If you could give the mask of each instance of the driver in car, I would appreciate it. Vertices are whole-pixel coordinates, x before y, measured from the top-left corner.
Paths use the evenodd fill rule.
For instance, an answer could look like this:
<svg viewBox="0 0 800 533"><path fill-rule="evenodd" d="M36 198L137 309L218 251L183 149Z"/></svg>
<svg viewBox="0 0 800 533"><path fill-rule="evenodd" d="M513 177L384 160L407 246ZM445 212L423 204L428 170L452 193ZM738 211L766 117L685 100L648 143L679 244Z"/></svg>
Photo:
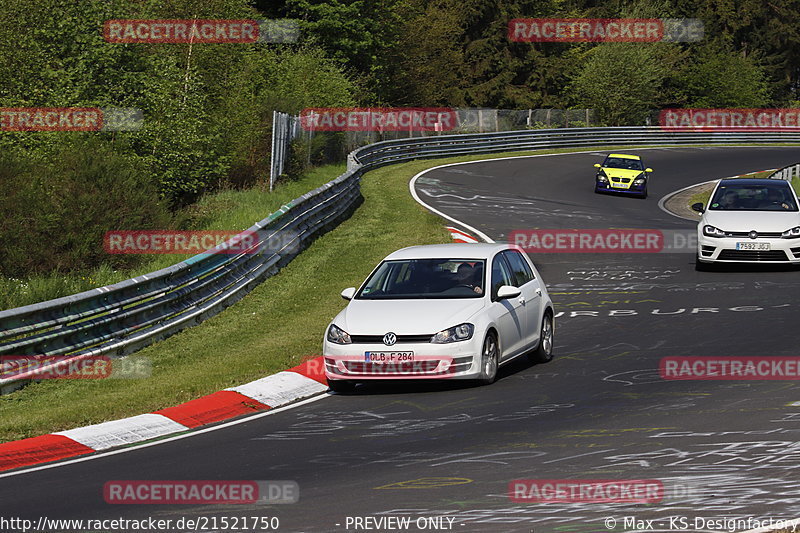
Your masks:
<svg viewBox="0 0 800 533"><path fill-rule="evenodd" d="M471 288L476 294L482 294L483 291L480 285L479 277L480 271L471 266L467 263L462 263L457 270L456 278L457 284Z"/></svg>

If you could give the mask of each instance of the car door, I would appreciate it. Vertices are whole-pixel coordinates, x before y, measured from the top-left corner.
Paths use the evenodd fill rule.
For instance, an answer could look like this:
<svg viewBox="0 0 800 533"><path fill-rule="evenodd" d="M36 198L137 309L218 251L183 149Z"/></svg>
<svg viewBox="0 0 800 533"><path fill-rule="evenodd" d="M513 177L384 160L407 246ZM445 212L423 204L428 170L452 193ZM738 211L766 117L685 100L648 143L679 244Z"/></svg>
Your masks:
<svg viewBox="0 0 800 533"><path fill-rule="evenodd" d="M523 332L526 328L527 319L523 296L501 300L497 301L497 293L500 287L504 285L515 286L516 281L512 270L502 253L493 257L491 273L491 314L499 332L501 351L501 360L505 360L522 352L524 348L523 339Z"/></svg>
<svg viewBox="0 0 800 533"><path fill-rule="evenodd" d="M539 320L541 309L541 292L540 285L528 263L518 250L508 250L503 253L511 268L515 281L515 285L521 289L524 300L525 314L526 319L521 333L522 343L525 348L531 348L537 343L540 332Z"/></svg>

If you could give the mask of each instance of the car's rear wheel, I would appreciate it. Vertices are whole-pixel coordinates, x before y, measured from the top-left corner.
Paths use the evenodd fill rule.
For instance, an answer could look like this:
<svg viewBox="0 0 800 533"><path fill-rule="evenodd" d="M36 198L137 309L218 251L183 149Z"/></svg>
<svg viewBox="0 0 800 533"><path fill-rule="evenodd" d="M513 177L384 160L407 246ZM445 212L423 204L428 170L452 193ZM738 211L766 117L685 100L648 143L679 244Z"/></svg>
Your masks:
<svg viewBox="0 0 800 533"><path fill-rule="evenodd" d="M345 380L334 380L328 379L327 382L329 387L331 391L338 393L346 393L353 392L355 388L355 383L351 381Z"/></svg>
<svg viewBox="0 0 800 533"><path fill-rule="evenodd" d="M537 348L529 354L530 361L537 363L545 363L550 361L553 357L554 325L554 321L552 315L548 312L543 317L540 331L539 344Z"/></svg>
<svg viewBox="0 0 800 533"><path fill-rule="evenodd" d="M493 332L489 332L486 337L483 343L481 361L481 374L477 380L480 385L487 385L493 383L497 378L497 374L499 363L499 349L496 336Z"/></svg>

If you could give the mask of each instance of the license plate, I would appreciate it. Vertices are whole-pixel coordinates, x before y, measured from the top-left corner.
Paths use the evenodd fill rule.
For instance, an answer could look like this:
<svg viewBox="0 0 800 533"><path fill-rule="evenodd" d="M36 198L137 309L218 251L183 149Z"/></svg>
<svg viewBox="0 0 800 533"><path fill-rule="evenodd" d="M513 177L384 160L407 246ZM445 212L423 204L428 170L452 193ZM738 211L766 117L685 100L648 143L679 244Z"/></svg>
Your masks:
<svg viewBox="0 0 800 533"><path fill-rule="evenodd" d="M389 363L414 362L414 355L413 351L398 351L396 352L365 352L365 361L368 362L380 364Z"/></svg>
<svg viewBox="0 0 800 533"><path fill-rule="evenodd" d="M612 182L612 187L617 188L627 188L628 186L628 184L624 183L618 183Z"/></svg>
<svg viewBox="0 0 800 533"><path fill-rule="evenodd" d="M770 243L748 242L736 242L736 250L743 250L766 251L770 251L771 247Z"/></svg>

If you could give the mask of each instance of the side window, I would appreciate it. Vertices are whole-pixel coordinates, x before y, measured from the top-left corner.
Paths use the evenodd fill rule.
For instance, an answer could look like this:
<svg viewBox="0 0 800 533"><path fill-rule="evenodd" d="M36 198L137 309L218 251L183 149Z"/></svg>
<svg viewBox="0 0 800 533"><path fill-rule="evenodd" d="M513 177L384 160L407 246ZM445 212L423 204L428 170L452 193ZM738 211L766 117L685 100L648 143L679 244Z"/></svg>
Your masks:
<svg viewBox="0 0 800 533"><path fill-rule="evenodd" d="M514 285L512 274L509 267L502 254L497 254L493 260L492 265L492 275L491 282L492 298L495 298L500 287L504 285Z"/></svg>
<svg viewBox="0 0 800 533"><path fill-rule="evenodd" d="M518 251L512 250L503 252L509 263L515 279L516 281L515 286L520 287L534 278L533 273L527 262Z"/></svg>

